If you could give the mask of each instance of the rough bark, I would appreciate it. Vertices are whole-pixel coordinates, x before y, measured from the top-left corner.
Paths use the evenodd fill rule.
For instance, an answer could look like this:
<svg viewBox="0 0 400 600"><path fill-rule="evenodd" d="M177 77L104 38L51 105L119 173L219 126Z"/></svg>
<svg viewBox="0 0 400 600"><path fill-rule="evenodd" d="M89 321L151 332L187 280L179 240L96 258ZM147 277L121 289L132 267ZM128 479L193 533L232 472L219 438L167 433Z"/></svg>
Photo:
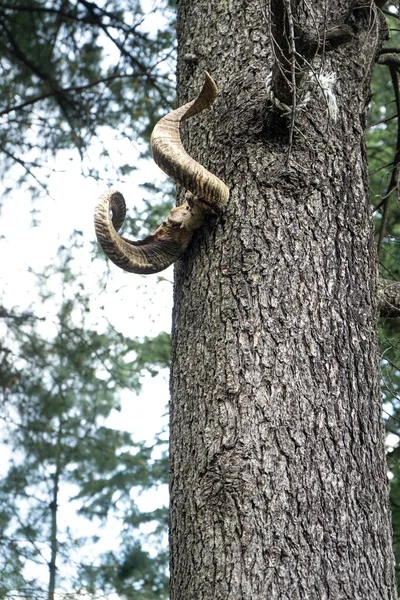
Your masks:
<svg viewBox="0 0 400 600"><path fill-rule="evenodd" d="M364 125L370 74L380 35L379 20L373 10L362 9L350 16L354 34L348 44L314 57L313 70L337 75L333 91L339 108L335 123L322 95L313 91L307 110L298 114L289 157L288 121L267 102L265 83L274 63L266 18L268 4L261 0L178 0L178 76L179 102L187 101L198 87L202 72L208 69L221 89L220 99L210 112L186 129L186 147L192 156L230 185L231 198L224 216L213 219L196 235L191 247L176 268L171 389L171 600L343 600L394 600L395 590L387 480L381 416L376 320L377 312L376 256L368 196ZM337 24L341 14L348 16L349 1L321 2L298 3L304 23L319 30Z"/></svg>

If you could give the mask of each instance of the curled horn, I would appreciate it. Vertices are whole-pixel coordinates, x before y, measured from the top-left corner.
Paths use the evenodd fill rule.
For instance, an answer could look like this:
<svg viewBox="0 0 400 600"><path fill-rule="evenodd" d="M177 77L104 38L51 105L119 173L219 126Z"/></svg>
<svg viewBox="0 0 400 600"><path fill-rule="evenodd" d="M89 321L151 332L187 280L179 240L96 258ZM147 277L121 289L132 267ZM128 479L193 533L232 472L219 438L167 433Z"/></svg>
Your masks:
<svg viewBox="0 0 400 600"><path fill-rule="evenodd" d="M169 113L156 124L151 137L151 147L154 160L159 167L176 182L183 186L187 190L184 204L171 210L165 221L154 233L141 241L133 241L123 237L117 233L124 220L126 212L125 201L121 193L115 190L109 190L101 196L95 211L95 229L98 241L105 254L118 266L126 271L141 274L155 273L163 270L177 260L189 244L194 230L201 226L204 212L221 212L229 198L229 189L219 178L211 173L187 154L181 142L179 128L181 122L201 112L212 105L218 94L217 85L206 71L204 86L196 99Z"/></svg>

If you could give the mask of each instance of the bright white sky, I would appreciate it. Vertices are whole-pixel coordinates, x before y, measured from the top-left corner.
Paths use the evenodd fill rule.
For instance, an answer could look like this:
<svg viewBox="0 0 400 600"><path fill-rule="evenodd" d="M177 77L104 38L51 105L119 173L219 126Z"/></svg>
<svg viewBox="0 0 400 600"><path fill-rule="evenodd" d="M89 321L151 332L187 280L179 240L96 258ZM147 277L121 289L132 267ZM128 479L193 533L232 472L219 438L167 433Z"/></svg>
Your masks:
<svg viewBox="0 0 400 600"><path fill-rule="evenodd" d="M41 272L54 261L60 245L68 247L70 234L75 230L82 231L85 243L77 267L86 274L87 291L92 293L92 316L100 328L103 313L118 330L131 337L153 336L162 331L170 331L173 269L169 268L160 275L139 276L123 272L109 261L92 261L92 243L96 240L93 223L94 208L98 198L107 186L81 174L81 165L77 153L61 152L47 166L56 172L50 178L49 197L41 197L37 204L39 225L32 228L32 202L28 192L16 189L0 202L0 234L6 237L0 241L0 280L6 304L24 309L31 303L35 277L27 271ZM151 439L166 421L155 416L164 414L168 398L168 387L165 375L157 380L150 379L144 384L143 395L139 401L134 394L124 395L122 414L115 413L107 425L130 430L138 439ZM148 182L162 182L167 178L152 161L138 160L140 145L125 138L116 143L113 133L104 128L102 132L102 143L109 139L107 164L130 164L138 167L123 181L115 181L112 185L124 194L128 210L140 206L143 190L138 185ZM160 0L142 0L142 8L147 15L140 25L141 31L154 32L165 27L166 22L160 10ZM85 160L101 169L105 164L100 145L94 143ZM99 292L98 282L104 280L105 272L110 274L106 292ZM115 60L115 48L104 37L105 51ZM165 64L164 68L170 70L175 68L174 64ZM16 168L15 180L19 174ZM104 312L98 309L104 306Z"/></svg>

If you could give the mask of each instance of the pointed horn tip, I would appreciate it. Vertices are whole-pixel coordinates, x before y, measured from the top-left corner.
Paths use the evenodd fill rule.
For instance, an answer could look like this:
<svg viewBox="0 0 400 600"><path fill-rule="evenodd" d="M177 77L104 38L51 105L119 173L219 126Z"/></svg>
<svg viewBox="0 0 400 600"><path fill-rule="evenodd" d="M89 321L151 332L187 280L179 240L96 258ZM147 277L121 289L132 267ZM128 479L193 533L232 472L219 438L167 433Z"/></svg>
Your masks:
<svg viewBox="0 0 400 600"><path fill-rule="evenodd" d="M210 94L215 98L218 96L219 91L216 83L212 77L208 72L209 71L204 71L205 80L204 85L204 89L207 89Z"/></svg>

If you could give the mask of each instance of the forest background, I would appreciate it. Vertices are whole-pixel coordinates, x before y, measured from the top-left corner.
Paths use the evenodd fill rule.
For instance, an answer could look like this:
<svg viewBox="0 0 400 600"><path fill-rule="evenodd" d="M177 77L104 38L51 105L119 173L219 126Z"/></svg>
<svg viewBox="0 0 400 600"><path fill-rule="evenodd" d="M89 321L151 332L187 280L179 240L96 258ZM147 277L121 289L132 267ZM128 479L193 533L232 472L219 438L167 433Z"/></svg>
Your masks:
<svg viewBox="0 0 400 600"><path fill-rule="evenodd" d="M94 239L92 216L97 196L109 186L118 187L126 196L130 211L123 233L136 238L152 232L174 202L174 188L150 161L148 139L154 123L174 106L175 64L174 1L161 0L90 2L83 0L20 0L0 3L0 97L1 207L0 389L2 394L0 432L2 447L0 469L0 597L9 599L60 598L68 597L157 599L168 598L167 505L167 420L169 345L172 269L159 276L141 277L120 272L101 257ZM400 280L399 162L400 158L399 109L400 100L399 65L382 53L375 66L368 129L371 201L383 277ZM388 455L396 562L400 562L400 405L399 401L400 365L399 322L388 319L381 322L383 416L386 422ZM384 8L392 35L386 46L400 49L398 4L387 2Z"/></svg>

